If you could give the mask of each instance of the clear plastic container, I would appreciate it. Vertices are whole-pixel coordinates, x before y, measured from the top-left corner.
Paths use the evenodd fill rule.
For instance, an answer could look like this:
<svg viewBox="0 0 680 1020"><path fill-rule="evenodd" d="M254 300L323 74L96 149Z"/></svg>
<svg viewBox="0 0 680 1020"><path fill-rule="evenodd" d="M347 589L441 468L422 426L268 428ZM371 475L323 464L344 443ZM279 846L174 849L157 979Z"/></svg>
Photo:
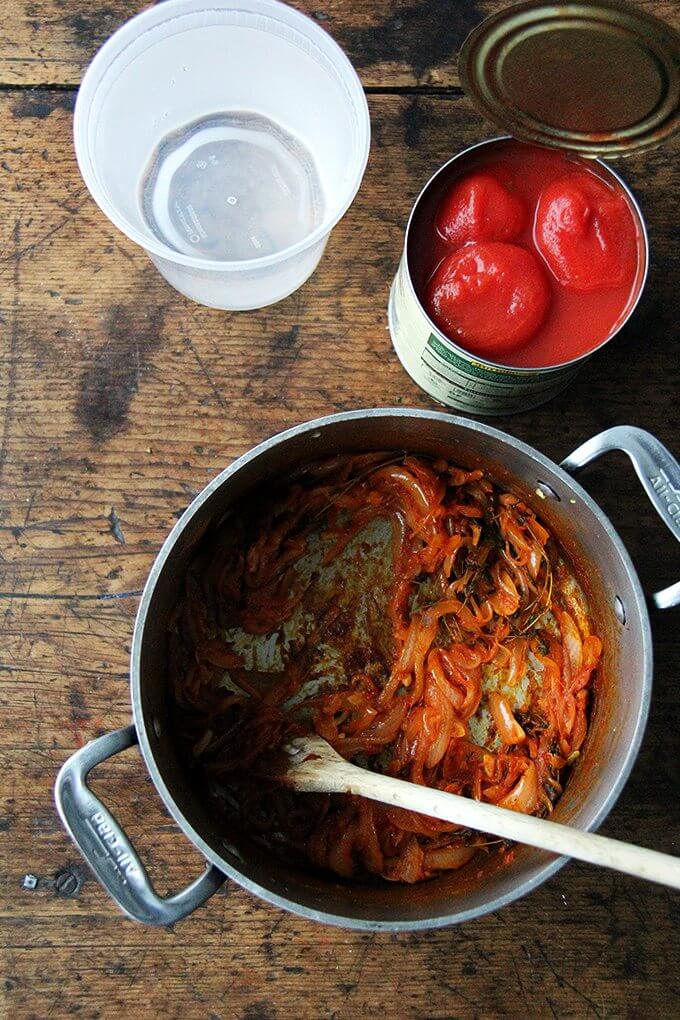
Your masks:
<svg viewBox="0 0 680 1020"><path fill-rule="evenodd" d="M295 291L314 271L333 227L346 211L358 190L367 162L370 139L369 113L363 89L351 64L332 38L312 20L276 0L242 0L236 9L225 3L196 0L167 0L128 21L102 46L85 74L77 100L74 122L75 149L81 173L98 206L121 231L146 250L166 281L189 298L206 305L231 310L259 308L277 301Z"/></svg>

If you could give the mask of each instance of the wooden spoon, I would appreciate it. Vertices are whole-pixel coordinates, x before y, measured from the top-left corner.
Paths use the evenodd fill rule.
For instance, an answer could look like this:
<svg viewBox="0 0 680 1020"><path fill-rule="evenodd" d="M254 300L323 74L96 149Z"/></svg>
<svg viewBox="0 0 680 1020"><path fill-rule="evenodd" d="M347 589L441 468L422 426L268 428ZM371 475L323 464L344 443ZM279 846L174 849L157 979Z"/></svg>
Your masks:
<svg viewBox="0 0 680 1020"><path fill-rule="evenodd" d="M297 791L353 794L515 841L612 869L675 888L680 890L680 858L580 830L561 824L369 771L346 761L321 737L313 735L294 739L283 748L286 757L284 766L275 778Z"/></svg>

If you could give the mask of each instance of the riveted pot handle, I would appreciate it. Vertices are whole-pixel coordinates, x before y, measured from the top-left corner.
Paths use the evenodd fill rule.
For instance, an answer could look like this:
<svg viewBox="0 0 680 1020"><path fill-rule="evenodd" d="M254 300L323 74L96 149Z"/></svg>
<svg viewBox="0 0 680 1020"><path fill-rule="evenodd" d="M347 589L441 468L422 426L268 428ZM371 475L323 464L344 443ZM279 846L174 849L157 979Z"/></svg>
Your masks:
<svg viewBox="0 0 680 1020"><path fill-rule="evenodd" d="M680 542L680 465L663 444L647 431L631 426L617 426L600 433L584 443L563 460L561 466L572 474L603 454L613 450L625 451L632 462L639 479L652 504L661 518L676 538ZM680 581L650 596L653 602L659 609L668 608L680 604Z"/></svg>
<svg viewBox="0 0 680 1020"><path fill-rule="evenodd" d="M166 898L158 896L135 850L118 822L86 785L87 776L95 766L137 743L136 728L131 725L99 737L76 752L61 768L55 784L55 801L60 816L68 832L101 883L124 912L133 919L152 926L169 925L188 915L212 896L225 880L225 876L212 865L195 881L183 891Z"/></svg>

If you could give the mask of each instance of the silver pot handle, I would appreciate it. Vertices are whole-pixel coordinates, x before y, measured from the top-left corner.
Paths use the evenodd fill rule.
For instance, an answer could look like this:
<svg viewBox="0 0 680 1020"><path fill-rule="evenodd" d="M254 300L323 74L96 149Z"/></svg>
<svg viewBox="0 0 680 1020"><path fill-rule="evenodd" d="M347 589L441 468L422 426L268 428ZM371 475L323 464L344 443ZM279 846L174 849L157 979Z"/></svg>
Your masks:
<svg viewBox="0 0 680 1020"><path fill-rule="evenodd" d="M170 925L191 913L215 893L225 880L225 876L212 865L195 881L183 891L167 898L158 897L137 854L121 826L86 785L86 777L95 766L137 743L136 728L131 725L102 736L89 743L72 755L61 768L55 783L55 799L58 812L67 830L98 879L123 911L133 919L152 926Z"/></svg>
<svg viewBox="0 0 680 1020"><path fill-rule="evenodd" d="M617 426L598 434L581 445L562 461L561 467L572 474L604 453L614 450L624 451L632 462L639 479L652 504L661 518L676 538L680 542L680 465L660 441L648 432L633 426ZM653 602L659 610L680 604L680 581L650 596Z"/></svg>

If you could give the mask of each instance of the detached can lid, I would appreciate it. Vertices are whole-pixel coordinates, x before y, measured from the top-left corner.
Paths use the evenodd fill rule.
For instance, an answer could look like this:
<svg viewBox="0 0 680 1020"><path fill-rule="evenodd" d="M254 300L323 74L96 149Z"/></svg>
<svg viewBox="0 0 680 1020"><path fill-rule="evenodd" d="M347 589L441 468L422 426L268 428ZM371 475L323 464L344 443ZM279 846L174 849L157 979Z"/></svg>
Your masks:
<svg viewBox="0 0 680 1020"><path fill-rule="evenodd" d="M635 8L616 3L541 3L530 0L490 16L471 32L461 48L458 64L462 86L481 114L520 140L576 151L585 156L618 156L654 147L680 127L680 35L666 23Z"/></svg>

